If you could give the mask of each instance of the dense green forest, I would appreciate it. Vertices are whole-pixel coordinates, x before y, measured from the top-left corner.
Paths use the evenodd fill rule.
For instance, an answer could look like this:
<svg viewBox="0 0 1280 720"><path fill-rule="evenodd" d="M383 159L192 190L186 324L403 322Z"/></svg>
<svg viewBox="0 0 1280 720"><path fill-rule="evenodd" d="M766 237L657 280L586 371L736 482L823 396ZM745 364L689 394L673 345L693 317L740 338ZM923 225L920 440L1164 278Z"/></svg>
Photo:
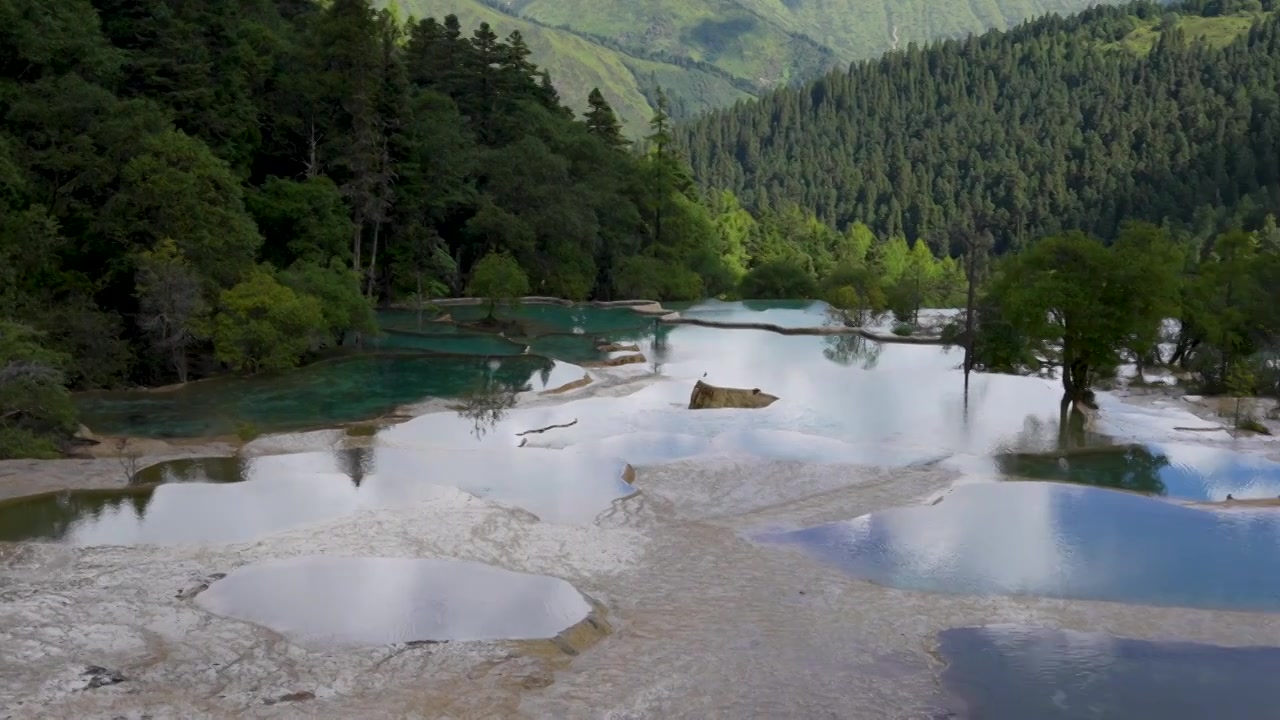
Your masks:
<svg viewBox="0 0 1280 720"><path fill-rule="evenodd" d="M68 390L178 382L226 371L251 372L288 368L374 329L372 310L379 302L471 293L492 297L529 293L575 298L692 298L735 292L784 292L773 280L812 287L842 260L885 250L905 269L909 250L902 240L876 242L860 227L840 235L792 206L753 217L727 192L699 193L670 139L671 127L661 96L642 149L623 138L616 115L600 93L564 102L517 32L502 40L485 24L466 32L453 16L405 23L361 0L242 0L232 3L0 0L0 455L47 445L34 439L75 429ZM915 256L916 277L956 278L955 263Z"/></svg>
<svg viewBox="0 0 1280 720"><path fill-rule="evenodd" d="M1274 0L1195 1L1174 7L1144 2L1029 22L1011 31L910 47L795 89L780 89L759 101L712 113L681 129L679 138L701 183L731 190L751 209L800 206L835 226L927 245L940 255L955 255L975 284L971 367L1028 372L1057 366L1068 399L1081 400L1121 362L1170 363L1193 373L1206 391L1280 394L1280 237L1274 220L1280 209L1280 20ZM843 307L874 305L874 273L830 278L826 298ZM1160 337L1163 317L1181 321L1176 337Z"/></svg>
<svg viewBox="0 0 1280 720"><path fill-rule="evenodd" d="M907 325L920 307L974 304L971 366L1026 371L1048 362L1067 367L1067 394L1079 395L1121 359L1182 363L1215 389L1274 391L1280 279L1274 221L1277 174L1277 25L1272 5L1183 7L1177 16L1144 4L1030 24L1009 33L909 50L683 127L673 125L660 89L645 137L630 142L602 92L563 100L518 33L500 39L487 24L464 30L458 18L408 20L359 0L241 0L231 3L0 0L0 455L52 453L76 425L69 390L180 382L224 372L252 373L293 367L374 332L373 307L463 293L495 299L527 293L574 298L822 297L861 322L888 309ZM1181 31L1193 18L1214 29L1231 20L1231 38L1192 42ZM1183 320L1172 356L1159 357L1158 316ZM705 182L719 168L729 189Z"/></svg>
<svg viewBox="0 0 1280 720"><path fill-rule="evenodd" d="M682 129L678 136L700 184L730 190L750 209L796 203L841 229L861 221L879 235L921 238L943 251L956 230L991 230L997 252L1025 245L1032 238L1074 229L1113 238L1123 220L1177 221L1206 236L1238 220L1255 225L1280 206L1280 26L1275 0L1205 0L1174 8L1147 2L1118 7L1100 6L1068 18L1053 16L1021 25L1012 31L909 47L794 89L779 89L758 101L711 113Z"/></svg>
<svg viewBox="0 0 1280 720"><path fill-rule="evenodd" d="M440 0L376 0L375 5L397 10L405 17L457 15L467 27L487 22L503 35L515 29L523 33L537 63L549 69L563 95L582 97L596 86L615 107L632 136L641 137L656 100L655 86L661 86L670 100L670 114L679 120L767 92L779 86L811 80L835 67L878 56L890 49L939 38L959 37L993 28L1005 29L1027 19L1053 12L1066 14L1088 8L1096 0L764 0Z"/></svg>

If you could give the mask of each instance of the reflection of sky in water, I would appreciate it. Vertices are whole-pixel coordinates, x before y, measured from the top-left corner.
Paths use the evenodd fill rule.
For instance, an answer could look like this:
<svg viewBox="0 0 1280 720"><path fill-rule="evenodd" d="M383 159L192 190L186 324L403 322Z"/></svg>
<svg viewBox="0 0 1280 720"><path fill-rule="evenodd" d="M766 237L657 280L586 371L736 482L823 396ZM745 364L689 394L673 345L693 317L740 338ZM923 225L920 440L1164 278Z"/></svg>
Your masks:
<svg viewBox="0 0 1280 720"><path fill-rule="evenodd" d="M1280 648L1230 648L1182 642L1152 642L1091 633L1003 625L945 630L939 634L939 650L948 664L942 684L967 707L960 717L1000 720L1257 720L1275 716L1274 679L1280 670Z"/></svg>
<svg viewBox="0 0 1280 720"><path fill-rule="evenodd" d="M820 301L743 301L727 302L711 299L680 308L679 312L682 317L718 322L737 323L764 323L786 328L815 327L834 323L827 303Z"/></svg>
<svg viewBox="0 0 1280 720"><path fill-rule="evenodd" d="M289 454L257 458L246 463L239 478L216 475L234 466L223 464L206 466L211 482L183 482L158 486L141 512L128 501L85 507L69 523L59 539L81 545L160 543L240 542L310 523L331 520L369 508L402 506L446 495L452 486L472 495L529 510L546 522L587 523L618 498L634 491L622 478L625 462L603 454L526 448L522 449L420 451L391 448ZM32 503L56 503L54 498L35 498Z"/></svg>
<svg viewBox="0 0 1280 720"><path fill-rule="evenodd" d="M800 544L820 558L837 564L860 578L903 589L981 594L1016 594L1242 610L1280 610L1280 517L1270 512L1211 512L1126 493L1050 483L1003 483L959 486L937 505L894 508L846 521L775 535L769 539Z"/></svg>
<svg viewBox="0 0 1280 720"><path fill-rule="evenodd" d="M1274 499L1280 496L1280 464L1260 457L1203 445L1166 443L1091 449L1068 453L1063 458L1055 454L1013 454L996 458L994 465L1008 475L1123 489L1183 499L1222 501L1230 494L1237 499Z"/></svg>
<svg viewBox="0 0 1280 720"><path fill-rule="evenodd" d="M375 645L422 640L478 641L482 640L550 638L586 617L591 607L570 584L557 578L519 573L474 562L426 559L323 557L303 557L257 563L236 569L195 598L198 605L211 612L267 627L302 645L317 648L346 645Z"/></svg>
<svg viewBox="0 0 1280 720"><path fill-rule="evenodd" d="M1046 379L976 374L971 381L968 413L964 408L963 375L957 368L961 355L930 346L872 343L855 336L818 337L781 335L765 331L716 329L683 326L662 329L666 347L654 350L651 338L641 348L651 358L661 353L661 381L625 397L589 397L571 403L513 410L484 438L468 440L469 429L448 414L427 415L383 432L379 440L396 445L515 444L515 432L578 420L578 425L531 438L530 443L560 447L640 432L643 439L616 442L644 445L646 458L663 459L664 445L680 456L693 447L688 436L710 439L719 435L721 444L733 445L732 434L755 433L749 448L769 457L806 457L816 449L820 458L893 465L934 459L956 452L984 453L1000 445L1041 445L1056 443L1059 385ZM764 410L687 410L692 383L705 375L709 384L758 389L781 398Z"/></svg>

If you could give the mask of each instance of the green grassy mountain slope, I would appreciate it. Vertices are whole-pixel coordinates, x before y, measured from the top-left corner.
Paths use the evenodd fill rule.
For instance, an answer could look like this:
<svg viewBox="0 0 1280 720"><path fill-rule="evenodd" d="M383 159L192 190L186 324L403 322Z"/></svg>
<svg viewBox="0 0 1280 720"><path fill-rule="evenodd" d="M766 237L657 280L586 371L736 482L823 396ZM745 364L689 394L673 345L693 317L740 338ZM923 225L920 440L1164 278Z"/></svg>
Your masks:
<svg viewBox="0 0 1280 720"><path fill-rule="evenodd" d="M465 28L487 21L502 36L517 28L526 38L539 65L548 68L563 95L576 103L598 85L636 135L649 112L655 78L673 101L675 117L686 117L782 86L816 77L824 72L917 41L959 36L992 28L1005 28L1032 17L1052 12L1069 13L1097 4L1097 0L644 0L381 0L417 17L457 15Z"/></svg>
<svg viewBox="0 0 1280 720"><path fill-rule="evenodd" d="M443 17L448 14L457 14L461 25L468 33L481 23L488 23L501 38L519 30L530 49L534 62L549 71L565 103L582 112L586 107L586 96L592 88L598 87L617 113L631 135L643 133L652 112L650 97L646 93L652 86L654 77L663 88L672 88L693 112L729 105L752 96L735 86L724 76L694 68L688 69L673 64L634 57L567 30L554 28L505 14L477 0L391 0L374 4L380 6L394 5L402 18Z"/></svg>

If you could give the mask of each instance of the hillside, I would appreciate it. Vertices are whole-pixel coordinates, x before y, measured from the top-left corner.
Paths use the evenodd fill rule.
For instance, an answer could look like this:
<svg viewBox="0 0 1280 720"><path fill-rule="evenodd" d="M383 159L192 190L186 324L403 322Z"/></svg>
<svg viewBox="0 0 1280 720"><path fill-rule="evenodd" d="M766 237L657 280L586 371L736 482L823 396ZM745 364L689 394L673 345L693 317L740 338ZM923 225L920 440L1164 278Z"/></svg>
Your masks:
<svg viewBox="0 0 1280 720"><path fill-rule="evenodd" d="M585 110L587 95L592 88L599 88L632 135L642 134L652 113L650 101L642 88L652 87L654 79L663 87L677 88L681 98L686 98L692 113L728 105L751 96L731 84L727 79L695 68L687 69L672 64L633 57L568 31L545 26L504 14L476 0L392 0L380 4L394 6L401 17L435 17L439 20L449 13L457 15L462 26L470 31L481 23L489 23L500 37L506 37L513 31L520 31L532 53L532 61L547 69L566 103L580 114Z"/></svg>
<svg viewBox="0 0 1280 720"><path fill-rule="evenodd" d="M1067 19L1052 17L1008 31L903 51L832 74L800 88L778 90L759 101L716 112L683 129L682 137L698 181L709 187L730 188L749 208L778 207L794 203L841 228L864 222L877 234L928 238L937 250L945 250L947 234L981 224L994 232L1000 247L1019 246L1032 237L1074 226L1109 238L1125 216L1213 224L1198 207L1210 204L1274 208L1280 172L1280 30L1275 0L1244 1L1167 7L1152 3L1097 8Z"/></svg>
<svg viewBox="0 0 1280 720"><path fill-rule="evenodd" d="M536 63L550 70L559 90L569 99L585 98L591 87L599 86L634 133L642 128L637 119L648 116L655 80L673 101L673 116L686 119L708 109L728 106L737 100L815 77L824 72L914 42L1009 27L1028 18L1054 12L1068 13L1096 4L1096 0L762 0L651 0L641 3L618 0L380 0L416 17L457 15L465 27L488 21L502 37L517 29L528 39Z"/></svg>

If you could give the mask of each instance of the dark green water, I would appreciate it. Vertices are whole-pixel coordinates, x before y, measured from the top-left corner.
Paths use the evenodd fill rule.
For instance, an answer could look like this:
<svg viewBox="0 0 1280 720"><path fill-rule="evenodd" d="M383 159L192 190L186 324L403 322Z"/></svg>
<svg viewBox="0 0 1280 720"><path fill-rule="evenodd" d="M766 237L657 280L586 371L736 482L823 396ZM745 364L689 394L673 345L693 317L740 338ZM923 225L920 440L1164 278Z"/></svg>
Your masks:
<svg viewBox="0 0 1280 720"><path fill-rule="evenodd" d="M400 405L432 397L454 397L472 390L485 378L531 390L546 389L553 380L571 381L580 377L580 372L553 372L557 365L547 358L529 355L500 358L420 355L416 354L363 355L312 365L293 371L247 378L227 377L197 382L169 392L141 392L135 391L88 393L76 397L82 422L99 434L164 438L203 437L236 433L240 423L251 423L260 433L321 427L383 415Z"/></svg>
<svg viewBox="0 0 1280 720"><path fill-rule="evenodd" d="M521 336L526 338L555 333L593 334L642 329L652 325L652 319L626 308L604 308L587 305L530 304L500 307L496 314L499 320L517 322L524 331ZM419 323L416 310L380 310L377 316L379 325L386 329L443 333L442 327L458 328L448 323ZM441 307L441 311L447 313L458 323L467 323L482 320L488 313L487 305L454 305ZM428 312L424 317L432 317Z"/></svg>
<svg viewBox="0 0 1280 720"><path fill-rule="evenodd" d="M420 333L408 331L388 330L370 341L371 346L378 350L407 350L466 355L497 356L514 356L523 354L528 344L487 333Z"/></svg>

